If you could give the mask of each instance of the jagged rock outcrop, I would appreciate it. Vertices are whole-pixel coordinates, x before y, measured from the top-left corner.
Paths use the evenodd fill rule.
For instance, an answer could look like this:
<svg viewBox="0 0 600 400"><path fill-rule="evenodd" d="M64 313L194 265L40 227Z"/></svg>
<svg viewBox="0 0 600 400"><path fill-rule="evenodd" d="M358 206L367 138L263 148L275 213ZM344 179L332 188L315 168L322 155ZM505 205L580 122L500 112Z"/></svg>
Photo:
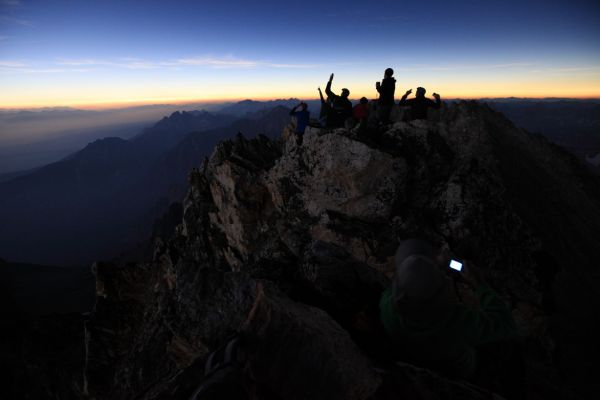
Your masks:
<svg viewBox="0 0 600 400"><path fill-rule="evenodd" d="M92 398L166 398L194 384L193 367L236 331L248 338L248 374L275 398L292 399L318 398L365 399L389 398L390 392L409 398L489 398L489 392L404 365L391 364L385 337L377 328L377 300L393 272L392 259L399 240L413 236L425 237L476 261L489 275L489 279L514 310L526 349L529 393L569 395L593 390L588 364L593 348L598 301L591 290L599 286L596 260L600 246L600 183L576 159L547 141L517 129L499 113L477 103L462 102L444 109L430 121L397 122L386 129L371 128L366 135L356 131L309 129L300 148L293 138L277 142L261 136L250 141L241 136L219 144L206 164L190 174L190 189L183 203L183 219L172 238L158 242L153 263L125 265L96 264L98 301L87 327L86 391Z"/></svg>

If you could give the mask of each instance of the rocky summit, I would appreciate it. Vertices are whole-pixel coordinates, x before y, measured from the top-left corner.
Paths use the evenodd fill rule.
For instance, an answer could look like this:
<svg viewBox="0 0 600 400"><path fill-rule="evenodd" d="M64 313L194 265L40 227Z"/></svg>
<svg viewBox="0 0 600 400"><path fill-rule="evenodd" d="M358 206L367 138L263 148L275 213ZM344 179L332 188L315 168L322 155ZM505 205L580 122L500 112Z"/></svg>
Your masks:
<svg viewBox="0 0 600 400"><path fill-rule="evenodd" d="M597 344L600 276L600 182L577 159L545 139L516 128L503 115L477 102L459 102L444 107L427 121L403 122L401 113L392 116L396 122L386 127L369 126L367 130L308 128L301 146L296 143L291 125L277 141L262 136L249 140L242 136L220 143L207 161L189 174L189 190L183 202L183 218L172 233L156 240L153 262L123 265L95 263L97 304L86 326L85 396L98 399L143 399L188 398L201 383L208 356L238 333L244 352L243 379L252 399L418 399L441 398L472 399L499 398L488 390L467 382L454 380L393 358L388 340L379 326L377 304L394 271L393 258L399 242L409 237L423 237L454 252L462 251L487 273L489 282L511 307L519 329L524 358L524 380L529 398L575 398L599 391L594 364L600 357Z"/></svg>

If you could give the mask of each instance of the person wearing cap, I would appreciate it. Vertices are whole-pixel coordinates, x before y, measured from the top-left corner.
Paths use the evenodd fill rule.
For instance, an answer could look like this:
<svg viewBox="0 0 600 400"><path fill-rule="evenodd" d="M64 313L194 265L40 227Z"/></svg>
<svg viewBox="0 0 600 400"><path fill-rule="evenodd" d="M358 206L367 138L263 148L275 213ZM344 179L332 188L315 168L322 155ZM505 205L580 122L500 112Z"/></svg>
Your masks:
<svg viewBox="0 0 600 400"><path fill-rule="evenodd" d="M296 118L296 124L295 133L298 146L302 144L304 132L309 122L310 117L310 113L307 109L307 103L301 102L290 111L290 115ZM296 111L299 107L301 111Z"/></svg>
<svg viewBox="0 0 600 400"><path fill-rule="evenodd" d="M378 118L382 123L387 124L389 121L390 114L394 104L394 97L396 80L392 77L394 73L393 68L387 68L384 73L384 77L381 82L377 81L376 84L376 89L380 95L377 104Z"/></svg>
<svg viewBox="0 0 600 400"><path fill-rule="evenodd" d="M470 378L474 376L478 363L477 348L484 344L503 341L516 336L516 326L509 309L499 296L476 275L474 267L466 277L475 287L480 305L477 309L458 301L452 280L443 272L447 265L440 252L427 242L416 239L403 241L397 251L395 258L396 271L390 288L384 291L380 300L380 317L385 330L392 340L396 349L408 362L442 372L457 378ZM465 261L463 271L467 271L469 265Z"/></svg>
<svg viewBox="0 0 600 400"><path fill-rule="evenodd" d="M422 119L427 119L429 108L438 109L441 107L441 99L439 94L433 92L433 97L435 98L435 102L430 99L425 97L426 89L418 86L415 98L407 100L408 95L412 94L412 89L408 90L402 97L398 104L400 106L409 106L411 109L411 120Z"/></svg>
<svg viewBox="0 0 600 400"><path fill-rule="evenodd" d="M349 89L343 88L341 92L341 95L337 95L331 91L331 87L334 76L333 72L330 77L325 90L326 94L330 100L332 105L333 112L334 118L334 127L339 127L344 126L346 119L352 116L352 104L348 97L350 93Z"/></svg>

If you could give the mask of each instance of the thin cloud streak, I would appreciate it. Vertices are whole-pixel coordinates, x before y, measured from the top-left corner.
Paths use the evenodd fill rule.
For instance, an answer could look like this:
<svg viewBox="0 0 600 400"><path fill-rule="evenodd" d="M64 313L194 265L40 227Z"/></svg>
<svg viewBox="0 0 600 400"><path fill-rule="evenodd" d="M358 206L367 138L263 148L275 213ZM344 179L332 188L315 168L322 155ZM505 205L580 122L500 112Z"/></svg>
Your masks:
<svg viewBox="0 0 600 400"><path fill-rule="evenodd" d="M21 61L9 60L0 60L0 67L5 68L13 68L17 69L20 68L27 67L27 64Z"/></svg>
<svg viewBox="0 0 600 400"><path fill-rule="evenodd" d="M554 73L559 74L563 73L586 72L596 72L600 73L600 68L586 67L561 67L557 68L552 68L534 69L527 72L534 73Z"/></svg>
<svg viewBox="0 0 600 400"><path fill-rule="evenodd" d="M265 66L273 68L284 68L297 69L318 68L324 66L321 64L286 64L270 63L266 63Z"/></svg>
<svg viewBox="0 0 600 400"><path fill-rule="evenodd" d="M105 64L105 61L93 59L81 59L79 60L63 60L58 62L57 64L61 65L72 66L95 65L101 65Z"/></svg>
<svg viewBox="0 0 600 400"><path fill-rule="evenodd" d="M294 69L306 69L322 67L322 64L303 64L281 63L257 60L241 59L230 57L197 56L164 61L146 60L132 57L113 60L88 58L84 59L60 59L53 63L42 65L33 65L19 60L0 60L0 73L49 73L72 72L91 72L103 67L137 70L193 68L230 69L246 69L269 68ZM414 64L404 67L394 68L399 72L431 71L436 72L470 70L508 70L521 69L528 73L553 74L570 74L580 72L600 72L597 68L587 67L535 68L535 63L524 62L520 63L483 64L450 64L444 65L422 64ZM356 66L356 63L337 63L336 66Z"/></svg>
<svg viewBox="0 0 600 400"><path fill-rule="evenodd" d="M266 68L314 68L320 66L317 64L299 64L279 63L266 61L254 60L240 59L232 57L225 57L221 58L206 56L196 56L198 57L181 58L173 60L161 61L144 60L135 58L129 58L118 60L104 60L92 59L70 60L60 60L56 64L71 66L105 66L132 69L153 69L169 67L206 67L218 69L230 68L251 69L263 67Z"/></svg>
<svg viewBox="0 0 600 400"><path fill-rule="evenodd" d="M534 64L530 63L507 63L505 64L461 64L439 65L421 65L419 64L408 67L401 67L396 69L399 71L446 71L463 70L468 69L470 70L483 69L487 70L492 69L507 69L527 67L530 67Z"/></svg>
<svg viewBox="0 0 600 400"><path fill-rule="evenodd" d="M113 60L89 58L81 59L60 59L52 63L35 64L16 60L0 60L0 74L38 74L80 72L90 72L105 68L115 68L135 70L170 69L189 68L236 69L279 68L316 68L318 64L292 64L240 59L232 57L217 58L213 57L199 57L183 58L166 61L153 61L129 57Z"/></svg>
<svg viewBox="0 0 600 400"><path fill-rule="evenodd" d="M230 58L221 58L223 59L208 57L195 57L191 58L178 59L172 65L182 65L205 66L220 68L255 68L261 64L257 61L240 59Z"/></svg>
<svg viewBox="0 0 600 400"><path fill-rule="evenodd" d="M5 15L0 15L0 23L4 23L13 24L19 25L27 27L31 27L34 25L32 21L13 17Z"/></svg>
<svg viewBox="0 0 600 400"><path fill-rule="evenodd" d="M9 60L0 60L0 74L4 75L11 74L40 74L63 73L68 73L89 72L93 69L75 68L71 68L35 67L31 65L21 61Z"/></svg>
<svg viewBox="0 0 600 400"><path fill-rule="evenodd" d="M158 68L161 64L144 61L139 61L132 59L127 59L120 62L114 61L91 59L83 59L79 60L62 60L57 62L56 65L71 66L104 66L121 68L134 69L147 69Z"/></svg>
<svg viewBox="0 0 600 400"><path fill-rule="evenodd" d="M81 73L94 71L91 69L85 69L75 68L71 69L65 68L48 68L46 69L42 68L38 69L34 68L24 68L20 69L10 68L5 68L0 66L0 75L23 74L45 74L68 73Z"/></svg>
<svg viewBox="0 0 600 400"><path fill-rule="evenodd" d="M543 68L533 69L527 72L531 74L540 75L563 76L572 76L578 74L586 76L593 76L600 75L600 68L592 67L565 67L561 68Z"/></svg>

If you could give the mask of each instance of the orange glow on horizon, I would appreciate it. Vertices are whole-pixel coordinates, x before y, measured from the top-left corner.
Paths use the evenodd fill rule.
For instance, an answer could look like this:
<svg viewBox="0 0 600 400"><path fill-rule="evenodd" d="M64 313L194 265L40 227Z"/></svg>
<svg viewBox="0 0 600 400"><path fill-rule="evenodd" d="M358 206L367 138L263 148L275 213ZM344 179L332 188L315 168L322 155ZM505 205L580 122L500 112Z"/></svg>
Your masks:
<svg viewBox="0 0 600 400"><path fill-rule="evenodd" d="M75 107L89 109L119 108L160 104L176 105L180 104L233 102L246 99L265 100L297 98L302 99L318 99L317 87L325 88L327 76L294 76L288 73L263 77L262 71L257 78L250 71L248 76L243 75L230 80L216 74L214 80L203 80L184 82L169 78L141 79L129 81L120 76L110 81L87 79L69 81L63 84L59 81L48 81L44 78L38 81L25 82L17 85L7 82L6 90L0 91L0 108ZM469 99L514 97L525 98L574 98L581 99L600 98L600 70L588 73L559 76L537 73L499 72L489 76L486 71L460 72L396 72L396 99L400 98L407 89L424 86L430 95L435 92L440 93L442 99ZM380 79L378 75L351 70L336 75L332 90L338 94L342 87L349 87L351 99L358 99L364 96L372 100L378 97L374 82Z"/></svg>
<svg viewBox="0 0 600 400"><path fill-rule="evenodd" d="M121 108L159 104L172 105L196 103L211 103L234 102L247 99L260 101L292 98L307 99L318 99L317 87L325 88L323 83L309 81L293 82L287 87L274 84L262 87L251 85L234 88L227 86L210 86L198 85L181 88L166 88L134 87L117 90L107 87L98 87L82 90L77 87L67 88L59 95L53 95L51 89L42 93L34 90L17 92L12 95L8 93L0 94L0 108L13 109L51 107L74 107L86 109L98 109ZM520 98L557 98L596 99L600 98L600 82L595 79L555 81L551 82L546 79L533 80L503 79L477 79L457 81L425 79L419 80L409 77L399 77L396 86L396 96L398 100L407 89L422 86L428 89L428 96L435 92L441 93L442 99L470 99L515 97ZM333 92L338 92L343 85L349 87L351 92L351 99L358 99L364 96L372 100L378 96L373 84L362 82L342 82L334 82ZM196 95L203 92L203 96Z"/></svg>
<svg viewBox="0 0 600 400"><path fill-rule="evenodd" d="M305 100L319 100L315 97L296 95L291 95L286 97L278 96L237 96L217 98L154 98L123 100L102 100L95 102L83 101L55 102L31 102L19 104L0 104L0 109L11 110L43 108L58 107L70 107L89 110L97 110L155 105L175 105L200 104L204 103L208 104L232 102L236 102L245 100L266 101L295 98ZM444 95L443 91L439 91L442 96L442 100L447 99L461 99L476 100L490 98L508 98L541 99L564 98L582 100L593 100L600 99L600 91L596 94L565 93L553 94L533 94L529 95L525 93L498 93L494 94L474 93L464 93L458 94L452 93ZM364 96L374 101L377 98L369 93L359 93L355 95L353 92L350 98L355 101ZM400 99L402 92L395 97L397 101ZM433 90L429 90L427 95L433 92Z"/></svg>

